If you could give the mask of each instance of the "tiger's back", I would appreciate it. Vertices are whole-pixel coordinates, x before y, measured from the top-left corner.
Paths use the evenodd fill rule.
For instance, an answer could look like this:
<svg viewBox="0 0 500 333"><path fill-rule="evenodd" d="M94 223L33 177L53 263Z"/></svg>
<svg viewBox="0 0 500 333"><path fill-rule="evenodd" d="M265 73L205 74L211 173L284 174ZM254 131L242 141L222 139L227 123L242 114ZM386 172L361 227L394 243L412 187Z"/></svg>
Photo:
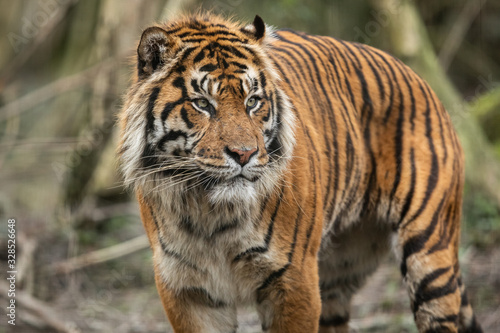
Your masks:
<svg viewBox="0 0 500 333"><path fill-rule="evenodd" d="M153 248L157 286L168 316L176 332L232 331L237 326L235 306L242 302L255 302L265 332L348 332L350 299L392 245L401 262L401 271L407 285L419 331L481 332L465 296L457 259L463 177L463 154L446 111L426 83L398 60L369 46L290 31L267 32L260 17L245 28L216 17L202 15L145 31L138 49L139 79L129 92L122 116L122 158L126 179L135 185L143 221Z"/></svg>
<svg viewBox="0 0 500 333"><path fill-rule="evenodd" d="M287 93L291 98L296 109L309 112L296 112L300 129L315 138L297 140L308 145L307 150L314 154L322 173L328 177L323 182L325 220L333 223L325 225L326 229L341 230L364 215L392 224L395 228L412 215L420 215L426 207L435 191L438 198L455 186L460 193L463 182L463 159L462 152L448 115L435 95L426 83L405 65L389 55L365 45L346 42L327 37L314 36L288 31L278 31L273 60L280 72L284 73L288 88ZM309 143L320 144L321 150Z"/></svg>
<svg viewBox="0 0 500 333"><path fill-rule="evenodd" d="M395 248L401 262L401 272L410 288L414 312L426 311L432 314L426 321L440 320L445 327L476 325L469 308L461 310L457 299L464 298L457 258L463 183L463 153L447 113L433 92L423 80L398 60L380 51L364 45L290 31L279 31L274 56L275 64L285 76L291 98L297 110L311 110L311 112L297 112L300 127L306 134L298 142L303 143L325 178L319 182L323 195L324 227L324 242L320 256L320 268L323 303L323 321L341 326L348 321L350 295L361 286L366 276L374 270L378 261L388 248L391 234L397 233L398 239ZM359 242L360 250L352 249L353 242ZM333 254L345 252L345 257ZM363 241L371 245L363 248ZM311 140L311 133L317 136Z"/></svg>

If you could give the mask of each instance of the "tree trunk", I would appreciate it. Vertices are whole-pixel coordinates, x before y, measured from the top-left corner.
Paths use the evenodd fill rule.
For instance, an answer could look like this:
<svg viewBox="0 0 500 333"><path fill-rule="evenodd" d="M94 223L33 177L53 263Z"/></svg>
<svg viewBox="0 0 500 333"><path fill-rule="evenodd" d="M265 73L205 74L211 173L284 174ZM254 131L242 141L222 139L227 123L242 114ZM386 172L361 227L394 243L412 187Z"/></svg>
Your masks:
<svg viewBox="0 0 500 333"><path fill-rule="evenodd" d="M388 18L385 30L389 36L393 54L405 62L428 82L437 94L450 114L454 125L457 131L465 153L466 167L466 180L468 184L484 193L500 207L500 164L496 157L477 120L472 115L472 110L468 103L462 98L447 77L439 63L430 41L425 27L416 7L412 1L398 0L371 0L373 7L377 12L386 14Z"/></svg>

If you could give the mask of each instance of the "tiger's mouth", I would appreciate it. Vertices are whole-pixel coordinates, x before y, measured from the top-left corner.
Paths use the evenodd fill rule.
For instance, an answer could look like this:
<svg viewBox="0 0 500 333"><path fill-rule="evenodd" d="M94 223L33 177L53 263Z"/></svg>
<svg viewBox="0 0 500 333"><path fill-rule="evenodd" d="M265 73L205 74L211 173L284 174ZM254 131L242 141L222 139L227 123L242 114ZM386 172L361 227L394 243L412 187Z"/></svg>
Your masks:
<svg viewBox="0 0 500 333"><path fill-rule="evenodd" d="M251 183L255 183L260 177L259 176L255 176L251 178L247 177L241 173L237 175L229 178L217 177L212 177L206 176L209 178L208 185L205 189L212 189L218 186L223 186L234 187L243 186Z"/></svg>
<svg viewBox="0 0 500 333"><path fill-rule="evenodd" d="M245 175L242 169L237 175L220 174L222 173L204 170L202 167L197 170L195 170L188 168L178 168L171 170L164 170L160 172L163 177L174 182L185 182L188 186L193 188L198 187L208 190L223 186L236 188L245 186L256 182L260 179L260 175Z"/></svg>
<svg viewBox="0 0 500 333"><path fill-rule="evenodd" d="M240 174L234 177L227 179L225 182L229 184L237 184L238 182L247 181L252 183L256 182L259 178L259 176L249 177L244 175L240 173Z"/></svg>

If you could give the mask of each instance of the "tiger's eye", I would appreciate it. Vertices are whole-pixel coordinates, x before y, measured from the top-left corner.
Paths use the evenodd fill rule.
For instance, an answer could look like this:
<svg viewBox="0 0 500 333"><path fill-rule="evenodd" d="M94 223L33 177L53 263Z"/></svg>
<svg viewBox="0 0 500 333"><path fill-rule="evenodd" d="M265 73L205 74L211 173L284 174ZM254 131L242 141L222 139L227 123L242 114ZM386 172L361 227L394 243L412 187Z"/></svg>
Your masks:
<svg viewBox="0 0 500 333"><path fill-rule="evenodd" d="M256 105L257 101L257 99L253 97L252 97L248 99L246 104L248 107L252 107Z"/></svg>
<svg viewBox="0 0 500 333"><path fill-rule="evenodd" d="M207 108L209 105L209 103L207 99L198 99L194 101L196 102L195 103L198 107L203 108Z"/></svg>

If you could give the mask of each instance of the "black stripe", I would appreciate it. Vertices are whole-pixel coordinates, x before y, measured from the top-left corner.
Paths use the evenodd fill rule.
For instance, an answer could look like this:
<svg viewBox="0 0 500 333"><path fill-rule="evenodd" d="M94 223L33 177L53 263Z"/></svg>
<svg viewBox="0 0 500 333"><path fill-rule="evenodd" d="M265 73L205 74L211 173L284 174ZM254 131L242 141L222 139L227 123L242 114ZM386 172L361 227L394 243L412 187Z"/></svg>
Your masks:
<svg viewBox="0 0 500 333"><path fill-rule="evenodd" d="M188 129L190 129L194 127L194 125L189 119L187 114L187 110L183 107L181 110L181 116L185 123Z"/></svg>
<svg viewBox="0 0 500 333"><path fill-rule="evenodd" d="M363 104L361 111L361 116L366 119L364 126L363 137L364 137L365 145L369 153L371 169L367 188L363 196L363 203L362 214L367 214L369 210L369 203L375 201L372 196L373 191L376 183L377 165L375 161L375 157L371 145L371 136L370 127L373 114L373 105L369 93L366 80L362 71L357 67L353 67L361 85ZM337 220L334 227L337 232L339 231L340 224ZM368 109L368 112L364 111Z"/></svg>
<svg viewBox="0 0 500 333"><path fill-rule="evenodd" d="M385 98L385 92L384 85L381 78L379 71L377 70L373 64L373 63L377 63L374 60L373 55L365 48L360 46L359 44L354 43L351 45L353 45L358 48L359 53L365 60L365 61L369 66L371 70L375 77L377 83L377 87L379 91L380 104L382 105L383 102ZM368 59L367 55L371 58L372 59Z"/></svg>
<svg viewBox="0 0 500 333"><path fill-rule="evenodd" d="M208 78L208 74L205 74L201 80L200 82L200 86L202 87L202 90L205 82Z"/></svg>
<svg viewBox="0 0 500 333"><path fill-rule="evenodd" d="M177 64L173 69L174 72L178 74L182 74L186 69L187 68L183 65Z"/></svg>
<svg viewBox="0 0 500 333"><path fill-rule="evenodd" d="M453 323L456 325L458 325L458 315L454 314L452 315L450 315L443 317L434 318L435 321L439 323Z"/></svg>
<svg viewBox="0 0 500 333"><path fill-rule="evenodd" d="M295 251L297 236L298 232L299 222L303 214L299 206L299 210L297 214L295 221L294 233L292 242L290 246L290 250L288 254L288 261L283 267L278 270L274 271L268 276L257 290L258 294L257 298L257 302L260 303L267 297L267 294L264 292L273 282L281 277L291 265L293 257Z"/></svg>
<svg viewBox="0 0 500 333"><path fill-rule="evenodd" d="M207 64L203 66L198 70L205 72L211 72L217 70L219 68L217 64Z"/></svg>
<svg viewBox="0 0 500 333"><path fill-rule="evenodd" d="M429 102L429 97L419 83L420 88L425 97L426 105L426 112L425 116L426 120L426 136L428 140L430 150L432 159L431 160L431 169L427 181L427 185L425 195L419 208L409 221L404 224L407 225L413 221L422 213L426 206L436 186L438 181L438 177L439 169L438 161L432 137L431 113Z"/></svg>
<svg viewBox="0 0 500 333"><path fill-rule="evenodd" d="M291 71L297 77L302 89L300 89L300 93L312 93L310 90L311 86L306 86L304 82L309 82L308 77L304 71L304 64L299 59L303 58L300 54L298 59L294 53L298 52L294 49L289 50L289 47L279 47L275 46L274 49L279 57L282 61L286 62L287 66L286 65L287 70ZM289 85L293 92L295 91L296 85L290 83L290 81L287 81L288 77L284 75L285 80ZM311 102L316 102L316 100L311 97ZM293 61L296 64L294 65L289 61L289 59ZM310 76L312 81L314 79ZM309 74L311 72L309 69Z"/></svg>
<svg viewBox="0 0 500 333"><path fill-rule="evenodd" d="M336 61L340 61L340 58L345 59L342 53L338 50L337 46L333 43L331 38L318 37L312 36L311 38L315 39L320 46L326 45L321 48L326 55L328 53L330 65L334 68L337 80L329 83L329 85L335 88L334 90L341 104L344 111L340 113L345 124L346 132L346 144L345 148L346 154L346 163L343 168L346 172L344 189L343 189L340 201L346 203L340 208L345 210L349 209L355 194L356 196L354 185L348 192L347 190L352 176L355 150L352 144L351 133L357 138L357 133L354 127L351 117L356 115L351 112L347 107L344 101L345 91L339 92L339 85L342 89L342 81L337 70ZM333 200L328 200L328 204L325 216L327 220L331 220L333 215L333 210L337 205L335 201L337 195L334 195ZM344 83L347 88L350 100L355 110L357 110L356 103L349 81L344 75ZM335 158L335 169L339 168L338 154L332 154ZM342 68L343 73L346 68L350 66L347 62L343 66L339 64ZM336 132L336 123L334 119L332 132ZM339 221L341 212L337 212L336 217ZM338 189L334 189L334 193L337 193ZM335 181L338 182L338 174ZM335 55L331 52L335 50ZM333 146L337 146L336 141Z"/></svg>
<svg viewBox="0 0 500 333"><path fill-rule="evenodd" d="M180 254L169 249L167 249L167 247L163 240L160 230L159 225L152 206L148 205L151 217L152 217L156 229L158 240L164 253L165 254L172 257L176 259L182 264L196 271L203 272L198 266L192 263L185 258Z"/></svg>
<svg viewBox="0 0 500 333"><path fill-rule="evenodd" d="M416 106L415 99L413 91L413 87L412 89L410 86L408 91L410 96L411 106L411 114L410 116L411 130L414 131L415 125L414 118L415 120L416 112Z"/></svg>
<svg viewBox="0 0 500 333"><path fill-rule="evenodd" d="M317 180L316 177L316 172L315 161L319 159L318 154L315 148L312 140L309 133L305 127L304 129L305 133L307 137L309 144L316 156L316 160L312 158L310 153L308 151L308 159L310 167L311 181L313 189L313 202L316 203L317 199L317 192L315 189ZM303 250L302 265L305 263L306 253L308 249L314 227L316 224L316 209L314 209L311 217L309 226L306 232L306 240L304 244Z"/></svg>
<svg viewBox="0 0 500 333"><path fill-rule="evenodd" d="M185 86L185 81L183 77L179 76L173 82L173 86L177 88L181 89L183 99L187 97L187 90Z"/></svg>
<svg viewBox="0 0 500 333"><path fill-rule="evenodd" d="M166 142L170 141L174 141L178 139L179 137L183 137L187 139L187 135L185 132L173 130L169 132L161 138L157 145L158 149L163 150L164 150L163 147Z"/></svg>
<svg viewBox="0 0 500 333"><path fill-rule="evenodd" d="M207 31L201 31L193 33L194 32L186 32L178 35L177 37L183 39L183 41L188 41L190 40L184 37L199 37L222 36L232 36L243 42L239 37L238 35L227 30L222 30L218 29L220 30L214 30L209 32Z"/></svg>
<svg viewBox="0 0 500 333"><path fill-rule="evenodd" d="M410 151L410 160L411 170L410 189L407 194L404 201L403 207L401 211L399 225L404 220L408 212L412 202L414 194L416 181L416 170L415 163L414 148L412 147Z"/></svg>
<svg viewBox="0 0 500 333"><path fill-rule="evenodd" d="M206 289L199 287L189 287L187 288L183 288L179 293L178 297L182 298L186 302L191 302L195 303L199 305L206 306L212 308L220 308L228 306L224 301L214 298Z"/></svg>
<svg viewBox="0 0 500 333"><path fill-rule="evenodd" d="M178 225L179 225L179 227L187 233L190 234L198 234L198 233L195 226L191 220L190 218L185 216L181 218Z"/></svg>
<svg viewBox="0 0 500 333"><path fill-rule="evenodd" d="M231 222L232 223L225 224L216 228L216 229L212 231L210 236L212 237L223 233L230 230L234 229L239 226L239 220L236 219Z"/></svg>
<svg viewBox="0 0 500 333"><path fill-rule="evenodd" d="M279 198L277 201L275 209L272 215L264 241L264 245L250 248L240 253L233 258L233 263L237 262L245 257L253 254L264 253L268 251L270 242L272 238L273 234L275 219L283 199L284 187L282 187L280 193Z"/></svg>
<svg viewBox="0 0 500 333"><path fill-rule="evenodd" d="M445 223L454 221L451 218L453 207L454 206L450 205L449 204L444 220L442 220L445 222L440 224L439 238L437 242L427 251L428 256L429 255L437 251L443 250L448 248L450 240L449 234L447 234L447 230L446 225Z"/></svg>
<svg viewBox="0 0 500 333"><path fill-rule="evenodd" d="M451 266L446 267L437 269L432 272L427 274L420 282L415 292L415 299L413 302L412 308L414 312L417 312L420 305L425 302L422 301L425 297L426 290L429 290L429 285L441 276L450 271Z"/></svg>
<svg viewBox="0 0 500 333"><path fill-rule="evenodd" d="M431 100L437 115L439 121L440 133L442 143L443 151L444 149L443 164L445 164L446 163L448 154L447 147L445 143L443 127L442 121L442 116L446 115L446 111L440 101L436 101L435 94L433 94L430 90L429 85L424 82L423 81L423 86L426 90L430 99ZM448 130L450 135L454 135L454 133L450 131L452 128L451 124L448 124ZM442 112L443 110L443 115L441 111L440 113L440 108L438 108L438 103L441 107Z"/></svg>
<svg viewBox="0 0 500 333"><path fill-rule="evenodd" d="M392 208L392 205L394 201L394 197L401 180L402 166L405 159L403 159L403 143L405 135L403 130L405 122L404 114L405 112L404 98L402 90L400 86L399 93L400 102L399 109L399 114L396 126L395 139L395 156L394 154L396 168L396 172L393 185L390 193L389 202L389 208L387 212L387 219L389 219ZM408 89L411 93L412 98L413 100L413 92L407 77L408 72L402 67L401 67L396 63L394 68L398 68L401 75ZM414 99L412 103L412 108L415 106Z"/></svg>
<svg viewBox="0 0 500 333"><path fill-rule="evenodd" d="M168 117L174 108L179 105L183 103L184 103L184 99L182 98L178 100L173 102L166 103L162 112L161 115L162 122L166 122L165 121Z"/></svg>
<svg viewBox="0 0 500 333"><path fill-rule="evenodd" d="M295 221L294 234L292 242L290 246L291 247L288 256L288 260L291 264L295 250L298 232L299 226L299 222L301 219L303 215L302 209L298 205L298 211L297 216ZM290 190L293 191L293 189Z"/></svg>
<svg viewBox="0 0 500 333"><path fill-rule="evenodd" d="M353 44L342 40L337 40L344 48L347 52L346 56L348 57L353 64L353 67L356 68L362 68L361 62L355 52L354 53L350 46L354 45Z"/></svg>
<svg viewBox="0 0 500 333"><path fill-rule="evenodd" d="M265 90L266 86L266 79L265 75L263 71L261 71L259 75L260 83L262 90Z"/></svg>
<svg viewBox="0 0 500 333"><path fill-rule="evenodd" d="M392 204L394 201L394 197L401 180L402 167L404 159L402 155L403 153L403 141L404 133L403 129L404 123L404 107L404 99L402 91L400 89L399 94L400 101L399 110L399 115L397 120L394 141L395 146L394 155L395 166L396 170L393 185L389 197L389 207L387 211L387 220L389 220L392 208Z"/></svg>
<svg viewBox="0 0 500 333"><path fill-rule="evenodd" d="M191 47L186 49L185 49L179 61L179 63L183 63L189 56L193 51L197 49L197 47Z"/></svg>
<svg viewBox="0 0 500 333"><path fill-rule="evenodd" d="M249 68L244 64L242 64L238 62L234 61L233 60L230 64L235 66L242 70L246 70Z"/></svg>
<svg viewBox="0 0 500 333"><path fill-rule="evenodd" d="M169 249L167 247L160 235L158 236L163 253L178 260L181 264L194 270L197 271L201 272L202 270L196 265L192 263L185 258L180 254Z"/></svg>
<svg viewBox="0 0 500 333"><path fill-rule="evenodd" d="M344 66L340 65L340 67L344 73L345 69L349 75L351 72L351 67L352 63L348 62L346 57L344 54L343 50L341 51L337 44L340 40L333 38L329 37L331 38L324 38L324 39L328 45L329 44L335 51L336 59L340 59L338 57L343 60Z"/></svg>
<svg viewBox="0 0 500 333"><path fill-rule="evenodd" d="M348 323L349 319L349 315L343 316L337 315L333 315L335 316L327 317L329 318L320 317L320 323L319 321L320 326L328 327L332 327L344 325Z"/></svg>
<svg viewBox="0 0 500 333"><path fill-rule="evenodd" d="M283 156L284 152L283 151L283 147L280 136L280 132L282 131L282 124L280 120L281 115L280 117L281 112L279 110L276 112L277 116L277 121L272 125L277 126L277 127L273 129L272 138L267 148L267 151L270 159L273 161L279 160L279 158Z"/></svg>
<svg viewBox="0 0 500 333"><path fill-rule="evenodd" d="M155 105L156 101L160 91L160 87L155 87L149 97L147 110L146 117L146 135L155 129L154 123L155 121L155 117L153 112ZM147 136L146 139L147 141Z"/></svg>
<svg viewBox="0 0 500 333"><path fill-rule="evenodd" d="M270 105L268 111L268 113L262 118L263 122L268 122L270 118L271 114L273 114L275 108L274 93L271 91L269 94L268 101L269 99Z"/></svg>
<svg viewBox="0 0 500 333"><path fill-rule="evenodd" d="M240 50L232 46L221 45L220 48L228 52L232 55L236 56L238 58L244 59L248 59L248 57L246 55L239 51ZM242 46L247 52L248 50L248 48L244 48L242 44ZM251 53L253 53L252 51Z"/></svg>
<svg viewBox="0 0 500 333"><path fill-rule="evenodd" d="M234 229L239 226L239 220L236 219L231 221L230 223L224 224L210 231L205 231L197 227L195 223L188 217L183 217L179 222L178 226L184 231L189 234L198 237L202 237L206 240L209 241L213 239L217 236L226 232L227 231Z"/></svg>
<svg viewBox="0 0 500 333"><path fill-rule="evenodd" d="M145 131L144 135L145 135L144 139L146 142L148 141L148 137L151 132L155 131L155 117L153 112L158 95L160 91L160 87L155 87L149 97L146 115L146 122ZM151 144L147 143L142 153L141 157L142 161L143 167L147 168L157 164L157 158L153 156L156 154L154 148Z"/></svg>
<svg viewBox="0 0 500 333"><path fill-rule="evenodd" d="M205 49L201 49L198 54L194 57L193 62L195 64L201 61L205 58Z"/></svg>
<svg viewBox="0 0 500 333"><path fill-rule="evenodd" d="M350 188L349 187L354 169L354 156L355 154L351 136L350 131L346 131L345 153L346 160L345 167L345 175L344 188L342 197L342 201L345 203L345 199L347 195L346 190Z"/></svg>
<svg viewBox="0 0 500 333"><path fill-rule="evenodd" d="M177 32L183 29L185 27L175 27L177 28L164 29L168 34L172 34Z"/></svg>
<svg viewBox="0 0 500 333"><path fill-rule="evenodd" d="M431 282L438 277L446 272L449 268L447 269L439 269L435 271L436 273L435 275L432 273L424 278L418 288L415 294L415 299L412 306L413 312L417 313L421 305L430 301L453 293L457 290L458 286L454 274L452 274L448 280L443 286L431 288L427 287L427 284ZM429 281L423 281L429 276Z"/></svg>
<svg viewBox="0 0 500 333"><path fill-rule="evenodd" d="M425 230L414 236L408 239L405 243L403 247L403 256L401 266L401 272L403 276L406 276L407 270L407 266L406 261L410 255L421 251L430 237L432 235L439 220L439 218L446 196L444 194L438 206L435 211L433 216L429 224Z"/></svg>
<svg viewBox="0 0 500 333"><path fill-rule="evenodd" d="M318 82L322 88L322 91L325 95L329 107L328 112L321 112L322 116L327 115L327 119L323 118L323 136L327 146L326 149L329 156L328 161L329 169L334 169L333 178L333 191L331 191L331 186L328 186L325 195L326 200L324 202L323 208L326 212L326 219L331 220L334 210L337 206L337 198L340 180L339 154L335 153L339 150L338 136L334 134L337 133L337 120L335 114L335 107L330 101L330 96L324 88L325 84L323 83L317 67L315 67ZM339 112L346 125L350 122L345 116L349 113L339 90L339 82L335 80L335 75L332 71L331 66L335 69L335 65L330 61L325 65L320 54L313 50L313 52L321 62L321 67L326 69L327 75L325 75L327 83L326 86L330 87L330 92L337 96L343 108L344 112ZM323 44L323 38L303 35L304 39L312 42L322 53L325 57L330 54L330 49ZM331 185L332 179L330 171L327 178L327 184ZM332 139L327 135L334 132ZM345 197L345 188L341 194ZM349 132L347 125L345 130ZM329 193L333 193L331 199ZM333 152L332 147L331 141L333 144ZM333 158L333 167L332 164L332 156ZM330 128L326 127L330 124Z"/></svg>
<svg viewBox="0 0 500 333"><path fill-rule="evenodd" d="M390 64L387 58L390 60L394 60L394 58L376 49L372 49L373 54L377 55L378 58L381 59L389 70L392 76L392 80L388 77L388 81L390 85L390 91L389 104L385 112L383 122L384 120L384 124L387 124L393 109L394 95L394 86L399 87L400 84L394 71L394 64ZM393 86L393 81L395 82Z"/></svg>
<svg viewBox="0 0 500 333"><path fill-rule="evenodd" d="M292 92L296 95L296 88L291 82L288 76L284 73L283 69L280 64L275 60L277 59L273 59L273 65L278 71L278 72L283 75L280 75L280 78L284 80ZM278 55L275 55L278 57L283 60L286 59ZM288 61L286 62L289 64L290 64ZM297 75L295 71L294 73ZM292 67L287 67L290 68Z"/></svg>
<svg viewBox="0 0 500 333"><path fill-rule="evenodd" d="M263 291L270 286L273 282L281 277L286 271L291 264L292 263L288 263L278 270L272 272L265 280L257 290L258 295L257 296L257 302L260 303L265 299L267 295Z"/></svg>
<svg viewBox="0 0 500 333"><path fill-rule="evenodd" d="M200 87L197 82L197 80L193 79L191 81L191 85L194 91L198 93L201 93Z"/></svg>
<svg viewBox="0 0 500 333"><path fill-rule="evenodd" d="M461 293L461 307L465 307L470 305L468 298L468 297L465 291Z"/></svg>
<svg viewBox="0 0 500 333"><path fill-rule="evenodd" d="M294 42L282 37L282 40L296 47L306 54L309 60L304 63L308 66L312 64L313 68L308 71L313 83L314 81L313 73L316 74L317 85L312 85L316 91L318 84L325 99L317 99L317 102L321 103L326 100L330 114L335 109L324 86L335 86L335 83L329 85L324 83L317 62L319 59L322 68L327 68L326 64L324 64L322 60L314 50L306 47L302 44L297 42ZM334 173L333 178L334 182L333 191L333 198L331 201L335 202L338 190L339 171L338 164L338 154L332 154L334 158L335 167L332 166L332 162L330 158L328 160L329 169L334 169ZM318 46L318 42L316 42L304 34L299 34L292 31L296 35L313 44ZM327 127L327 121L322 117L323 133L325 136L328 131ZM335 134L333 137L333 150L338 152L338 143ZM325 196L325 198L329 198L332 190L332 186L327 186ZM332 151L330 140L325 137L325 141L328 151ZM327 175L327 184L331 184L332 173L330 171ZM335 130L337 128L335 116L330 119ZM323 210L330 202L330 200L325 200ZM324 112L319 114L324 115ZM299 53L295 50L296 53Z"/></svg>

